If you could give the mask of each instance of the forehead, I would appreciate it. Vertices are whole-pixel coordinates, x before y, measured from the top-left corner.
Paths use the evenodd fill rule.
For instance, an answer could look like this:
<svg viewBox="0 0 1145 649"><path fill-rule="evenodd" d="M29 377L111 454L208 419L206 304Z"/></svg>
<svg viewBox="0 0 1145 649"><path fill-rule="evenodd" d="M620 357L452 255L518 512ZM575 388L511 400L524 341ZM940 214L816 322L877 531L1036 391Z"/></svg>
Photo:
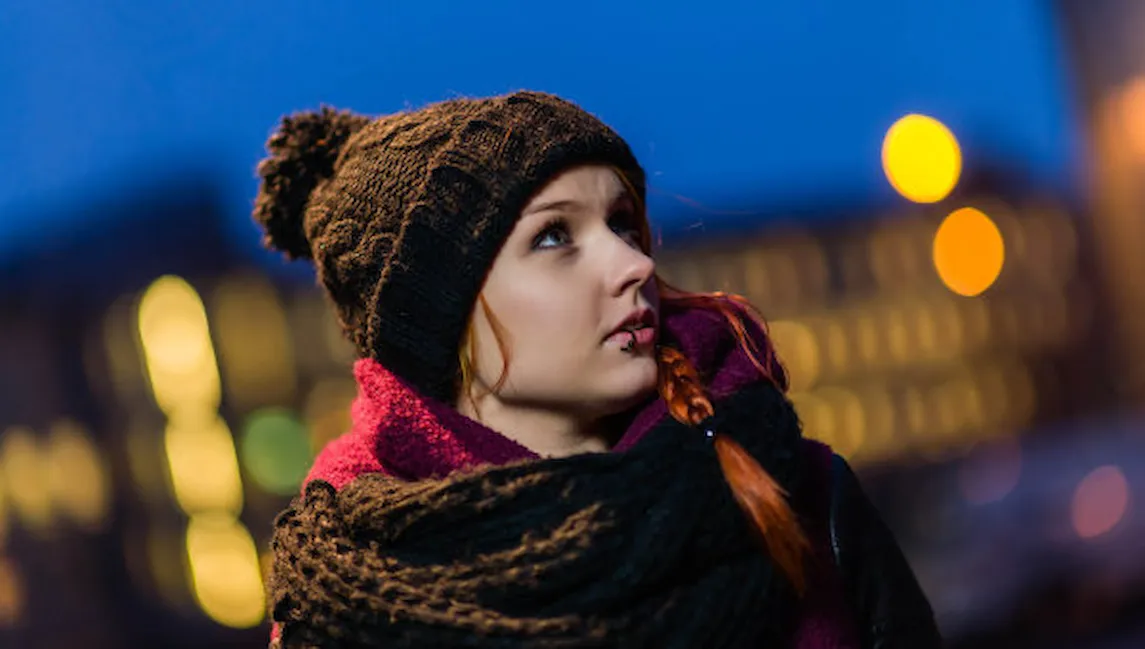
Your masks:
<svg viewBox="0 0 1145 649"><path fill-rule="evenodd" d="M598 204L610 204L618 198L627 194L627 188L614 170L608 167L595 165L574 168L563 172L552 179L530 200L525 209L526 213L545 209L555 203L577 203L587 206L594 206Z"/></svg>

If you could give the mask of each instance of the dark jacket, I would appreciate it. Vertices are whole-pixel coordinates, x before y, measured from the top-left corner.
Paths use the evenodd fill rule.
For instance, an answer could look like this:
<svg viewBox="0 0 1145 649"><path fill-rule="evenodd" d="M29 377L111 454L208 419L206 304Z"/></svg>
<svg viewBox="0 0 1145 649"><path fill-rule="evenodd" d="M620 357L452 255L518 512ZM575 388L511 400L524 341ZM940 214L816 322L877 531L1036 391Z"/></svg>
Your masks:
<svg viewBox="0 0 1145 649"><path fill-rule="evenodd" d="M942 645L931 607L893 535L866 496L856 476L843 458L833 454L831 465L831 490L829 519L829 539L846 601L853 615L860 644L865 649L925 649Z"/></svg>

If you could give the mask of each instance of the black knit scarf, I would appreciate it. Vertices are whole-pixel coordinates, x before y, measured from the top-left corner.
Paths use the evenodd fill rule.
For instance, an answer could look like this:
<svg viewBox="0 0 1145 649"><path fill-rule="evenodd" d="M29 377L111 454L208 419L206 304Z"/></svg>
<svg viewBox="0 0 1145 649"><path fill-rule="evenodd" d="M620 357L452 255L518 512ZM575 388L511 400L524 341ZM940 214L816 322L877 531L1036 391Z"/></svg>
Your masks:
<svg viewBox="0 0 1145 649"><path fill-rule="evenodd" d="M479 467L442 478L407 482L374 473L363 474L339 490L317 480L276 520L269 590L273 620L279 624L281 647L369 647L374 649L458 647L553 648L559 647L764 648L788 646L798 613L796 595L765 553L727 487L713 449L701 431L665 418L629 450ZM789 401L769 384L760 381L715 402L717 415L708 423L739 441L789 493L799 494L802 458L799 425Z"/></svg>

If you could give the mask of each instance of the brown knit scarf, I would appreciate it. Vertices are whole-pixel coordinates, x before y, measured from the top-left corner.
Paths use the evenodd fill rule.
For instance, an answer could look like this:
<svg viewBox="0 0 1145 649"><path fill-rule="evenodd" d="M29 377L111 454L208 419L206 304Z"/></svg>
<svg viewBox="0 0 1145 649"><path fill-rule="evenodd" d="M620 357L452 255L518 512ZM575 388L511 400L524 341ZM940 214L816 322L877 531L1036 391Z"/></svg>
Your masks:
<svg viewBox="0 0 1145 649"><path fill-rule="evenodd" d="M666 418L630 450L480 467L443 478L406 482L379 474L363 474L339 490L317 480L276 520L273 573L269 583L273 619L281 625L281 647L464 647L547 648L562 647L751 648L784 646L796 618L797 598L762 549L729 491L712 448L700 431ZM769 384L759 382L717 402L717 415L708 424L737 439L791 494L799 491L801 436L791 404Z"/></svg>

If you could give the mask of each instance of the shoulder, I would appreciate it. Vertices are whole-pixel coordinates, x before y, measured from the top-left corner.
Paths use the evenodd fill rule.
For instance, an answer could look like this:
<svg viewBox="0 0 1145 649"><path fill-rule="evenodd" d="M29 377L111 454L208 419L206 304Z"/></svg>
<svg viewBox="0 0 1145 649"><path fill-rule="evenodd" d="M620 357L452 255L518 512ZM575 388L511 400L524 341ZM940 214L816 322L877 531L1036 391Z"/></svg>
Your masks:
<svg viewBox="0 0 1145 649"><path fill-rule="evenodd" d="M831 550L842 579L846 597L855 613L865 646L887 647L908 646L920 648L938 647L941 643L932 608L895 536L866 494L859 479L847 461L837 454L830 453L828 526Z"/></svg>

